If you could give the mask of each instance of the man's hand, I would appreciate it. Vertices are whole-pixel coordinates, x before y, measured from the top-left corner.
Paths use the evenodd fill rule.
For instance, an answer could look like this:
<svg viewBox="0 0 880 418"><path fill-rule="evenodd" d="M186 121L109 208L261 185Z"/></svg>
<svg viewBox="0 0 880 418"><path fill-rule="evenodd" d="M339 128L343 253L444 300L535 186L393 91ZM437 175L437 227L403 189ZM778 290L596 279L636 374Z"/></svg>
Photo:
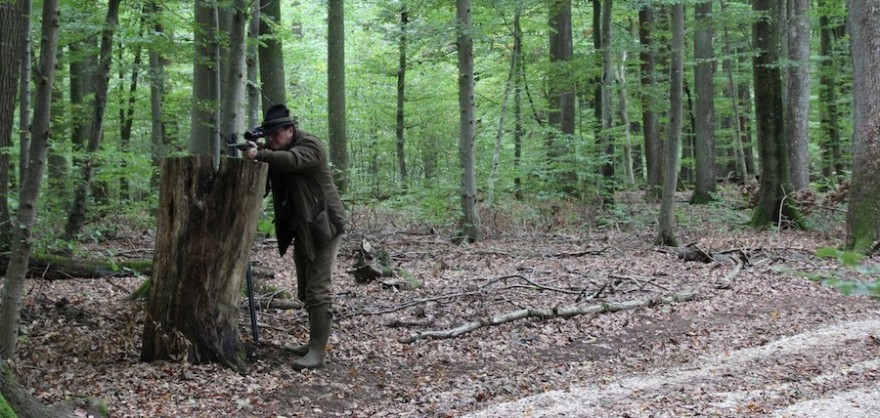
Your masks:
<svg viewBox="0 0 880 418"><path fill-rule="evenodd" d="M258 148L256 143L252 141L248 141L248 147L242 150L242 157L249 160L252 160L256 158L258 152Z"/></svg>

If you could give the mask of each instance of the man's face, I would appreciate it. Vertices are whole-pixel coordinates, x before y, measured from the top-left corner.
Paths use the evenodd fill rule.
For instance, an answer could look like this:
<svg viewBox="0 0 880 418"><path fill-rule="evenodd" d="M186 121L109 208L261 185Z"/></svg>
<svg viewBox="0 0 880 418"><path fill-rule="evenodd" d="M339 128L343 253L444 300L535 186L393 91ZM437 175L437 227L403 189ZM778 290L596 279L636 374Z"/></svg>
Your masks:
<svg viewBox="0 0 880 418"><path fill-rule="evenodd" d="M273 133L268 136L268 140L266 144L267 148L274 150L278 150L286 148L292 140L294 127L291 125Z"/></svg>

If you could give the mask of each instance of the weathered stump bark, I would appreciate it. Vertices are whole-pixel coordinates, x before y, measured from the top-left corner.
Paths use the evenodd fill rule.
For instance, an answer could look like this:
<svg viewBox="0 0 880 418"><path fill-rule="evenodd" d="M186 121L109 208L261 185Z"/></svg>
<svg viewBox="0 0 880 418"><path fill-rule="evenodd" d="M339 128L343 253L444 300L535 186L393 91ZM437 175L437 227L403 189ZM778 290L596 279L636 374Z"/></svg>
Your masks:
<svg viewBox="0 0 880 418"><path fill-rule="evenodd" d="M267 164L238 159L221 158L219 170L213 170L211 158L207 156L188 156L163 160L155 247L154 251L152 285L147 303L141 360L186 360L195 364L218 362L234 368L241 368L243 358L237 327L242 287L266 182Z"/></svg>

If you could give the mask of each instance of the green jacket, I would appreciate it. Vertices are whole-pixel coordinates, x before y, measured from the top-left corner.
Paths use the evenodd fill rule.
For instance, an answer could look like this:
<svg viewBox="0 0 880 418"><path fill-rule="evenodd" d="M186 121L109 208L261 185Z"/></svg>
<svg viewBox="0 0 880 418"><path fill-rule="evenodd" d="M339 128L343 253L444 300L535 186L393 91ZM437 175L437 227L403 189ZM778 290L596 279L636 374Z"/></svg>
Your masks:
<svg viewBox="0 0 880 418"><path fill-rule="evenodd" d="M256 160L269 163L269 187L272 193L275 216L275 227L279 250L282 257L291 243L295 238L295 245L303 247L309 259L314 259L315 252L323 248L331 239L345 231L346 223L345 212L329 167L327 153L319 140L310 134L296 130L296 135L287 149L273 151L268 149L259 150Z"/></svg>

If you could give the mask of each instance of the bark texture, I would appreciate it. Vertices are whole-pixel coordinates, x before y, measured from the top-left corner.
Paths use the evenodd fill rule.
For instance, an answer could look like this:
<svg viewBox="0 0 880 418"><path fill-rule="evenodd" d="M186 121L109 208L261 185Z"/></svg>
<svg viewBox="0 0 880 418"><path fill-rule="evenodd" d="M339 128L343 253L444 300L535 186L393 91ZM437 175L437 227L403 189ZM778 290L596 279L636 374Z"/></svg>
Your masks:
<svg viewBox="0 0 880 418"><path fill-rule="evenodd" d="M186 157L170 158L163 161L151 290L146 310L141 361L168 359L185 360L195 364L217 362L240 370L242 360L237 329L242 286L256 228L268 171L266 164L239 159L222 158L218 172L214 170L210 156L199 155Z"/></svg>
<svg viewBox="0 0 880 418"><path fill-rule="evenodd" d="M677 240L675 236L675 227L673 207L678 174L679 158L679 150L681 139L683 111L683 104L682 100L683 88L684 9L682 4L671 5L671 26L672 32L670 74L670 110L668 126L668 138L664 145L664 183L659 214L659 232L655 242L659 245L677 246Z"/></svg>
<svg viewBox="0 0 880 418"><path fill-rule="evenodd" d="M809 125L810 93L811 78L810 71L810 19L809 14L810 0L788 0L788 20L785 26L785 32L787 37L788 57L791 63L787 70L786 84L787 96L787 103L785 109L786 134L788 145L788 153L790 164L790 181L795 190L800 190L809 186L810 181L809 174L810 163L809 158Z"/></svg>
<svg viewBox="0 0 880 418"><path fill-rule="evenodd" d="M694 89L696 98L694 150L695 160L695 189L691 199L691 203L705 203L714 199L713 195L716 189L715 172L715 149L714 90L713 86L714 68L712 9L712 1L695 4L697 27L694 33L694 56L696 61L694 71Z"/></svg>
<svg viewBox="0 0 880 418"><path fill-rule="evenodd" d="M656 60L654 50L654 42L652 34L654 24L653 9L650 5L645 5L639 11L639 39L642 49L640 53L640 66L642 91L640 95L642 106L642 125L645 153L645 161L647 177L647 195L649 199L655 199L661 195L662 171L662 144L659 133L659 122L654 99Z"/></svg>
<svg viewBox="0 0 880 418"><path fill-rule="evenodd" d="M344 0L328 0L328 66L327 70L328 78L328 136L330 161L337 187L340 193L346 193L348 186L349 158L347 140L347 128L345 85L345 43L344 20Z"/></svg>
<svg viewBox="0 0 880 418"><path fill-rule="evenodd" d="M0 67L0 243L8 243L11 236L10 214L8 206L8 196L10 189L10 157L9 150L12 144L11 139L16 100L17 85L19 80L22 39L20 35L21 25L22 1L7 1L0 2L0 25L3 29L0 33L0 56L9 60ZM0 249L6 248L6 244L0 244Z"/></svg>
<svg viewBox="0 0 880 418"><path fill-rule="evenodd" d="M194 4L196 27L194 38L193 93L191 120L190 153L208 155L214 159L216 165L219 161L220 152L219 123L220 90L219 67L219 51L218 35L219 15L215 4L206 0L196 0Z"/></svg>
<svg viewBox="0 0 880 418"><path fill-rule="evenodd" d="M876 71L880 63L880 7L874 0L851 0L849 6L849 17L851 28L851 40L853 67L854 121L853 140L853 171L849 205L847 215L847 247L852 250L862 252L874 252L880 249L880 181L877 180L880 175L880 72Z"/></svg>
<svg viewBox="0 0 880 418"><path fill-rule="evenodd" d="M789 171L783 118L778 116L783 114L783 107L781 71L778 65L779 54L778 27L779 21L771 18L762 18L753 23L753 44L757 52L753 59L753 73L755 89L755 116L757 128L758 149L761 165L758 205L753 216L752 222L755 227L766 227L771 225L792 226L787 222L783 225L782 220L793 222L795 226L800 226L801 221L793 199L786 199L788 193L793 191L789 181ZM754 0L753 10L763 16L772 10L776 3L772 0Z"/></svg>
<svg viewBox="0 0 880 418"><path fill-rule="evenodd" d="M475 156L474 146L475 138L474 70L472 26L471 0L456 0L456 18L458 29L458 77L460 118L459 145L459 153L462 172L461 183L461 205L463 213L460 225L460 235L463 240L470 241L477 241L482 238L481 225L477 202Z"/></svg>
<svg viewBox="0 0 880 418"><path fill-rule="evenodd" d="M261 17L259 29L263 41L258 48L260 81L262 96L262 107L265 111L273 105L286 103L286 90L282 44L280 39L276 32L276 28L280 25L281 17L280 2L275 0L260 0Z"/></svg>

